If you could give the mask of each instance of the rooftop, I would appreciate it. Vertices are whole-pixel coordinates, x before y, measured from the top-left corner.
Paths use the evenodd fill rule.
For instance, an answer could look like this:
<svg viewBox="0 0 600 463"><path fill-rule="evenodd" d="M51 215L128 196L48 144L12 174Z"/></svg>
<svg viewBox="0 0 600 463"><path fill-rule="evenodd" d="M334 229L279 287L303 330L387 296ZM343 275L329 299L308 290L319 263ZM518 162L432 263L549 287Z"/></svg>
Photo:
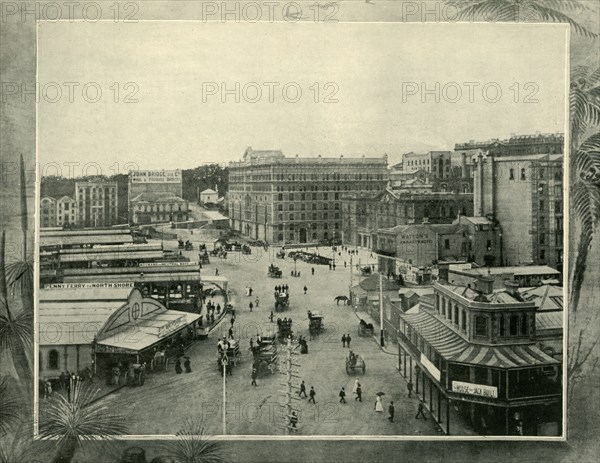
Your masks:
<svg viewBox="0 0 600 463"><path fill-rule="evenodd" d="M469 269L467 268L454 268L450 266L449 271L453 272L457 272L474 276L497 275L512 274L516 276L525 275L560 275L559 271L548 266L539 265L537 266L533 265L531 266L517 266L495 267L473 267Z"/></svg>
<svg viewBox="0 0 600 463"><path fill-rule="evenodd" d="M176 195L172 193L167 192L161 193L151 193L147 192L145 193L141 193L131 200L132 203L139 203L146 202L150 203L155 202L174 202L183 203L187 201Z"/></svg>

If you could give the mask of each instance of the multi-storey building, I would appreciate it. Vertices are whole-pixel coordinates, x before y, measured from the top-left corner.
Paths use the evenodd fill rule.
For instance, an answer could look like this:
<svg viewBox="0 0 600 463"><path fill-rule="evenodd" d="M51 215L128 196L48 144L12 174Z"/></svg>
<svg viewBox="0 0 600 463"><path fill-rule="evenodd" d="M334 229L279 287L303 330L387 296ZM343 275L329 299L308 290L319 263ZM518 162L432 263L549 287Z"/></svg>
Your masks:
<svg viewBox="0 0 600 463"><path fill-rule="evenodd" d="M564 134L560 133L548 134L542 134L538 132L536 134L520 135L511 134L511 137L507 139L494 139L483 141L470 140L469 142L459 143L455 145L455 154L461 155L465 154L468 156L474 154L469 150L481 150L494 155L510 156L515 155L546 154L563 154L564 150Z"/></svg>
<svg viewBox="0 0 600 463"><path fill-rule="evenodd" d="M475 215L493 217L502 226L502 253L504 265L545 264L561 270L563 259L563 207L563 154L535 154L506 156L492 155L478 157L475 169L474 190Z"/></svg>
<svg viewBox="0 0 600 463"><path fill-rule="evenodd" d="M63 196L58 199L50 197L45 197L41 199L40 212L40 225L42 228L55 227L64 227L76 225L78 221L77 214L77 204L75 200L69 196Z"/></svg>
<svg viewBox="0 0 600 463"><path fill-rule="evenodd" d="M480 278L475 284L467 287L446 284L434 283L434 298L431 304L424 297L419 304L400 316L398 336L399 344L399 371L408 379L413 381L416 391L446 433L453 434L451 407L478 433L494 435L560 435L562 419L562 385L561 362L547 353L537 336L536 302L524 300L517 291L517 285L507 282L506 289L494 290L492 279Z"/></svg>
<svg viewBox="0 0 600 463"><path fill-rule="evenodd" d="M53 198L48 196L41 198L40 204L40 227L42 228L57 227L56 218L57 214L56 200Z"/></svg>
<svg viewBox="0 0 600 463"><path fill-rule="evenodd" d="M134 224L145 224L165 222L183 222L189 220L189 202L173 194L167 193L143 193L130 200L130 211Z"/></svg>
<svg viewBox="0 0 600 463"><path fill-rule="evenodd" d="M286 158L281 151L255 151L248 147L241 161L229 163L229 187L228 198L231 227L247 236L273 243L309 243L342 238L342 195L357 192L381 193L388 182L387 167L387 155L377 158L325 158L320 156L316 158Z"/></svg>
<svg viewBox="0 0 600 463"><path fill-rule="evenodd" d="M78 225L85 228L94 227L108 227L118 223L117 183L98 180L96 181L76 182L75 192L77 207Z"/></svg>
<svg viewBox="0 0 600 463"><path fill-rule="evenodd" d="M402 165L404 172L408 173L423 170L427 172L431 172L435 178L444 178L450 175L451 153L450 151L430 151L426 153L417 153L411 152L403 154Z"/></svg>
<svg viewBox="0 0 600 463"><path fill-rule="evenodd" d="M181 170L131 170L128 176L128 200L129 218L130 222L139 223L148 223L170 219L164 219L162 212L165 212L164 206L165 200L155 204L156 198L171 198L175 197L182 198L183 189L182 174ZM159 210L161 219L157 219ZM136 205L133 204L134 200L138 201ZM137 218L133 217L137 212ZM169 209L168 203L166 208ZM152 209L152 213L148 212Z"/></svg>
<svg viewBox="0 0 600 463"><path fill-rule="evenodd" d="M456 193L446 192L410 194L401 194L387 188L383 193L359 194L345 194L342 199L343 233L344 242L350 244L369 248L373 248L374 242L373 236L378 229L394 227L398 225L419 224L424 222L431 223L442 223L450 224L460 215L473 216L473 195L469 193Z"/></svg>

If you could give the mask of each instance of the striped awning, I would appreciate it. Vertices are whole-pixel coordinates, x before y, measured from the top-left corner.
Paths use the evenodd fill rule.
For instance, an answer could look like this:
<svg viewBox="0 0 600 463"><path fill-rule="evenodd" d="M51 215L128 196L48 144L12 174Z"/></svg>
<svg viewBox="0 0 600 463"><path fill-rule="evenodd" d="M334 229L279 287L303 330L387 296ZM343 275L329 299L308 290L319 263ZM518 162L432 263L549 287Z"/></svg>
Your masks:
<svg viewBox="0 0 600 463"><path fill-rule="evenodd" d="M560 364L557 360L547 355L540 349L534 345L510 345L488 346L470 343L432 315L424 310L418 312L401 314L401 318L406 322L436 350L445 360L460 363L500 368L513 368L533 366L551 365Z"/></svg>

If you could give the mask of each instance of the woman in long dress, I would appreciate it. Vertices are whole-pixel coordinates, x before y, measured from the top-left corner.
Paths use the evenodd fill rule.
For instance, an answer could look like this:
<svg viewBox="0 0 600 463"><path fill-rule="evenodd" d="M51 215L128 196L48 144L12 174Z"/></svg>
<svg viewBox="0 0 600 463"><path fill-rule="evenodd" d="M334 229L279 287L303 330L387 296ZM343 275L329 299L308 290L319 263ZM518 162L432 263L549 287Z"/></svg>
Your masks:
<svg viewBox="0 0 600 463"><path fill-rule="evenodd" d="M360 379L356 378L353 388L354 389L352 391L354 395L356 395L359 384L359 380Z"/></svg>
<svg viewBox="0 0 600 463"><path fill-rule="evenodd" d="M384 410L380 395L379 397L378 395L376 400L375 407L375 411L378 412L383 412Z"/></svg>

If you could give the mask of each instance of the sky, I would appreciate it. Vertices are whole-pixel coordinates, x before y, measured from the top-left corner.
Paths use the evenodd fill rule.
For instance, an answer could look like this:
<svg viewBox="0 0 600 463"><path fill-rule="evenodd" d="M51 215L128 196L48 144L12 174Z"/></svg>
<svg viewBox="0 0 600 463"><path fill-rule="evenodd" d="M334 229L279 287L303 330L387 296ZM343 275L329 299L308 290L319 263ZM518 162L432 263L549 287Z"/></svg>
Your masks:
<svg viewBox="0 0 600 463"><path fill-rule="evenodd" d="M457 142L509 137L512 133L565 132L566 28L562 25L488 24L358 23L222 23L143 21L136 23L106 23L73 22L41 23L38 32L38 158L44 175L69 173L69 162L74 176L97 173L96 164L104 174L124 173L131 168L148 169L190 168L206 163L239 160L248 145L257 150L281 149L286 156L381 156L386 152L394 163L404 152L451 149Z"/></svg>

